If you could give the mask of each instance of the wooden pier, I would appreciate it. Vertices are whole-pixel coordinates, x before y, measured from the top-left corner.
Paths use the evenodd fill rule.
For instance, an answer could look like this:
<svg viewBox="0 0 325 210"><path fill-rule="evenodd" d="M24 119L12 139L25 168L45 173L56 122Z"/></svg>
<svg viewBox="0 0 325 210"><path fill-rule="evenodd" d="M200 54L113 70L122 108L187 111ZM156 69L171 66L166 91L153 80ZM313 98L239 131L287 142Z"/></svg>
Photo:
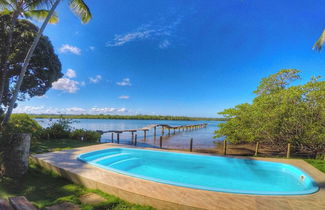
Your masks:
<svg viewBox="0 0 325 210"><path fill-rule="evenodd" d="M138 135L133 133L141 132L144 132L144 140L146 140L147 136L147 132L148 132L152 129L154 129L154 137L158 136L157 135L157 127L161 127L161 136L163 136L165 132L165 130L168 130L168 135L172 134L171 133L171 129L173 132L173 134L176 134L176 131L180 132L184 131L188 131L195 130L201 128L205 128L208 124L206 123L202 123L204 124L184 125L176 126L172 126L165 124L152 124L142 128L136 129L115 130L109 130L105 131L99 130L96 131L102 134L107 133L111 133L111 137L112 143L114 140L114 132L117 136L117 140L119 144L119 137L121 133L131 133L132 143L134 140L134 135Z"/></svg>

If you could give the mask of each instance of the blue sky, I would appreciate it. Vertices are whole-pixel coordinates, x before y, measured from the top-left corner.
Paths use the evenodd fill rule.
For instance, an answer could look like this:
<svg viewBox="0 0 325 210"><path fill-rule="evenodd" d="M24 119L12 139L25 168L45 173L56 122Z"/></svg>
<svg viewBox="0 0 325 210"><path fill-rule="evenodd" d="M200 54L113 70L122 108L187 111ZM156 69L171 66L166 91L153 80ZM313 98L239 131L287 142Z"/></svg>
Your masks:
<svg viewBox="0 0 325 210"><path fill-rule="evenodd" d="M68 8L67 1L63 1L57 10L60 20L58 24L48 26L45 33L51 40L62 63L62 70L65 76L54 85L43 97L33 98L24 102L20 102L16 112L44 113L141 114L155 114L216 117L218 112L241 103L250 102L254 97L253 92L262 78L274 73L283 68L295 68L301 70L303 79L299 83L305 82L313 75L325 75L325 52L318 53L311 49L325 26L325 7L322 0L225 0L221 1L209 0L163 0L124 0L94 1L86 0L92 12L93 18L89 24L81 24Z"/></svg>

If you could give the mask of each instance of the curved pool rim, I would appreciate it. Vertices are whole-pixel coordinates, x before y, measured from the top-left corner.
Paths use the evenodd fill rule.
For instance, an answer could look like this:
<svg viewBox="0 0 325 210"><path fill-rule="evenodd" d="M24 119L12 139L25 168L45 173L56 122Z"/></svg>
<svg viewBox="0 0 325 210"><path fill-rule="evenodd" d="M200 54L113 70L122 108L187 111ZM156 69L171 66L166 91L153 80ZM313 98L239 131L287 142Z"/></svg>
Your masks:
<svg viewBox="0 0 325 210"><path fill-rule="evenodd" d="M95 166L99 168L118 173L124 175L141 179L170 185L201 190L204 190L217 192L238 194L259 195L282 196L292 196L313 194L319 191L320 189L316 181L307 173L303 170L295 166L289 164L273 161L258 160L254 159L249 159L241 157L232 157L218 156L206 154L188 153L184 152L170 151L163 151L152 149L144 149L121 147L113 147L105 149L97 150L81 154L77 156L78 160L91 165ZM109 150L119 150L117 149L125 150L157 152L158 153L174 153L182 155L198 156L202 157L203 156L216 158L221 159L233 159L246 160L255 162L277 164L303 174L306 178L310 180L310 184L314 187L308 190L299 191L283 192L256 191L244 190L237 190L221 188L213 188L205 186L199 185L194 185L182 183L161 179L136 174L106 166L90 161L85 160L83 157L84 156L99 152L103 152Z"/></svg>

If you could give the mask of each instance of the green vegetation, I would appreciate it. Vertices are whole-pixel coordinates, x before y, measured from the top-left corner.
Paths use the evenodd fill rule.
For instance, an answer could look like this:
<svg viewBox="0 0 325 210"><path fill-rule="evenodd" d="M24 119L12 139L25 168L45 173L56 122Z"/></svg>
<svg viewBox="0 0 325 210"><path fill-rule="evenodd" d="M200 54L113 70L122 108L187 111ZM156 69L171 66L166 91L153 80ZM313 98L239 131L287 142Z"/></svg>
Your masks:
<svg viewBox="0 0 325 210"><path fill-rule="evenodd" d="M0 96L0 113L9 108L14 92L13 86L19 76L25 56L38 30L37 26L27 20L17 20L14 31L8 31L8 29L11 24L11 16L5 15L0 17L0 54L4 55L8 52L8 60L1 56L0 61L0 73L1 77ZM26 73L25 80L22 84L19 91L19 100L24 100L31 97L44 95L49 88L51 88L52 83L62 77L60 60L54 51L54 49L49 39L45 36L41 36L39 44L36 49ZM14 44L8 49L7 41L11 38ZM48 69L45 72L44 69Z"/></svg>
<svg viewBox="0 0 325 210"><path fill-rule="evenodd" d="M212 118L196 117L176 116L172 116L152 115L102 115L104 114L98 115L45 115L39 114L41 115L31 115L29 116L33 118L46 119L57 119L61 118L72 119L125 119L146 120L170 120L191 121L201 121L199 120L206 121L224 121L228 119L224 118Z"/></svg>
<svg viewBox="0 0 325 210"><path fill-rule="evenodd" d="M71 139L52 139L48 140L42 140L40 141L36 140L32 142L31 147L31 153L44 153L48 152L64 150L71 149L79 147L89 146L91 145L98 144L98 141L97 143L95 142L83 141Z"/></svg>
<svg viewBox="0 0 325 210"><path fill-rule="evenodd" d="M151 207L132 204L122 200L114 196L106 194L98 190L91 190L75 184L73 184L67 180L47 171L32 163L31 164L28 173L23 177L19 179L5 178L0 179L0 198L6 198L12 196L16 196L23 195L35 205L39 208L44 209L44 207L64 202L69 202L81 205L81 208L89 210L94 209L152 209ZM81 204L79 200L79 196L90 192L97 194L106 199L106 201L95 205Z"/></svg>
<svg viewBox="0 0 325 210"><path fill-rule="evenodd" d="M305 161L312 165L316 168L323 172L324 174L325 172L325 161L323 160L307 159L305 159Z"/></svg>
<svg viewBox="0 0 325 210"><path fill-rule="evenodd" d="M215 131L216 137L220 137L224 136L227 141L235 144L255 142L259 141L263 144L267 144L280 149L284 151L289 142L293 147L293 152L304 152L313 154L317 158L319 153L324 153L325 147L325 81L319 81L319 77L313 77L310 81L305 84L292 86L292 82L300 78L298 70L292 69L287 70L285 69L262 80L254 94L258 94L251 104L246 103L238 105L234 108L227 109L220 113L218 113L229 119L227 122L219 124L220 129Z"/></svg>

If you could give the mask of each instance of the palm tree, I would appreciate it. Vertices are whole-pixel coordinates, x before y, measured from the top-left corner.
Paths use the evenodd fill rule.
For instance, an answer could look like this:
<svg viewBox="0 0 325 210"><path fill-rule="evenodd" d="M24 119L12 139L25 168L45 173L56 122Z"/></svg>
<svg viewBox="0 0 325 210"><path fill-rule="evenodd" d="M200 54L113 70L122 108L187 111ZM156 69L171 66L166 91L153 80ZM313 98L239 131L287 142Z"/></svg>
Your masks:
<svg viewBox="0 0 325 210"><path fill-rule="evenodd" d="M325 30L324 28L323 32L317 42L314 44L313 49L317 51L321 51L323 46L325 43Z"/></svg>
<svg viewBox="0 0 325 210"><path fill-rule="evenodd" d="M0 0L0 15L5 15L10 16L11 22L8 28L8 41L6 51L2 57L2 62L0 68L2 72L1 76L0 97L0 105L1 107L3 97L4 89L7 77L7 74L9 70L9 56L11 53L13 43L12 42L12 36L14 29L16 26L17 19L20 17L28 19L32 19L43 20L47 17L49 11L41 8L47 7L48 0ZM55 15L51 16L50 23L54 23L58 22L57 14L53 14Z"/></svg>
<svg viewBox="0 0 325 210"><path fill-rule="evenodd" d="M43 32L45 28L49 22L57 7L61 0L55 0L49 12L37 34L24 60L24 62L17 82L15 86L14 92L9 104L6 114L2 122L2 125L6 124L8 121L10 117L17 99L17 98L22 82L30 60L36 47ZM68 0L69 5L72 10L76 16L77 15L80 18L83 23L88 23L92 17L91 13L88 7L83 0Z"/></svg>

